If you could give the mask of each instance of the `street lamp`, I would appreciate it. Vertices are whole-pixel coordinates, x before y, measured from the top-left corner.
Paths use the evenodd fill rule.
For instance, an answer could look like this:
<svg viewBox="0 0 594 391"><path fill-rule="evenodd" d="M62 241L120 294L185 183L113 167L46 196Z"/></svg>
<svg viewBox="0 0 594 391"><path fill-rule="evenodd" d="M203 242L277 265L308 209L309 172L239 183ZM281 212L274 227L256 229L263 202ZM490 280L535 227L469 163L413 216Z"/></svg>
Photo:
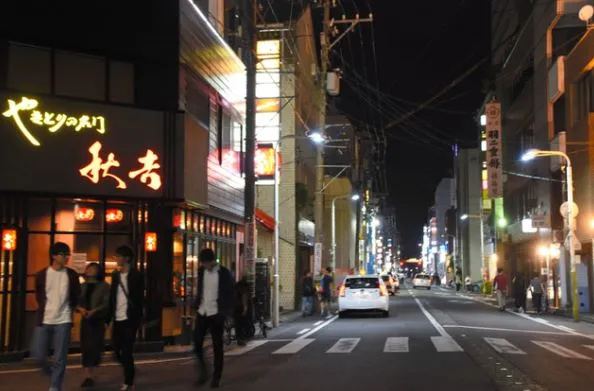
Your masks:
<svg viewBox="0 0 594 391"><path fill-rule="evenodd" d="M349 199L353 201L358 201L360 198L359 194L356 193L351 195L351 194L340 196L334 197L331 202L331 261L331 265L333 272L335 272L336 260L336 233L335 229L336 221L335 215L336 203L337 200Z"/></svg>
<svg viewBox="0 0 594 391"><path fill-rule="evenodd" d="M316 144L321 144L325 142L325 137L318 131L308 132L307 136L310 140Z"/></svg>
<svg viewBox="0 0 594 391"><path fill-rule="evenodd" d="M571 270L572 308L574 321L579 321L579 313L578 294L574 237L573 216L574 203L573 186L573 178L571 161L568 155L560 151L550 151L533 149L526 152L521 158L522 161L529 161L535 158L542 157L555 156L563 158L566 162L566 176L567 198L567 204L566 223L568 230L568 234L567 239L569 250Z"/></svg>

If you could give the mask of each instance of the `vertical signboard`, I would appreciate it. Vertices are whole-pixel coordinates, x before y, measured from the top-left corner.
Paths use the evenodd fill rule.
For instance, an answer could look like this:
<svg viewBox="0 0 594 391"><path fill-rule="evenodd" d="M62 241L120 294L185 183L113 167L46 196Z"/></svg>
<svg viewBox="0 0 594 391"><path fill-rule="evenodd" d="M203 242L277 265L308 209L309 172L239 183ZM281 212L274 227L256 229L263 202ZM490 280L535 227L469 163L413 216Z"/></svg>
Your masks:
<svg viewBox="0 0 594 391"><path fill-rule="evenodd" d="M322 267L322 243L320 242L316 242L314 246L314 275L320 272Z"/></svg>
<svg viewBox="0 0 594 391"><path fill-rule="evenodd" d="M257 239L256 224L255 222L245 223L245 233L244 237L245 245L245 259L244 270L249 282L252 289L255 289L255 266L257 243ZM255 290L250 293L254 294Z"/></svg>
<svg viewBox="0 0 594 391"><path fill-rule="evenodd" d="M500 103L493 102L486 105L486 136L487 148L486 152L487 166L487 180L488 194L489 198L499 198L503 196L502 138L501 123L501 107Z"/></svg>

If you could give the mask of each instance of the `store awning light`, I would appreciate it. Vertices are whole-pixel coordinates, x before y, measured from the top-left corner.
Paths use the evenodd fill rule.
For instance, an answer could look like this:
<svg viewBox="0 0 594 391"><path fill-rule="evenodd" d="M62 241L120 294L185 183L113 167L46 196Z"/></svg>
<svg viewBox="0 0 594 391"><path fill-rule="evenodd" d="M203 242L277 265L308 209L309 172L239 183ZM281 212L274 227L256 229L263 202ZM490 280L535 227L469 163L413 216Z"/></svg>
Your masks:
<svg viewBox="0 0 594 391"><path fill-rule="evenodd" d="M157 249L157 233L153 232L146 232L145 235L145 251L148 252L155 252Z"/></svg>
<svg viewBox="0 0 594 391"><path fill-rule="evenodd" d="M17 242L17 231L14 229L3 229L2 232L2 249L6 251L12 251L16 250Z"/></svg>

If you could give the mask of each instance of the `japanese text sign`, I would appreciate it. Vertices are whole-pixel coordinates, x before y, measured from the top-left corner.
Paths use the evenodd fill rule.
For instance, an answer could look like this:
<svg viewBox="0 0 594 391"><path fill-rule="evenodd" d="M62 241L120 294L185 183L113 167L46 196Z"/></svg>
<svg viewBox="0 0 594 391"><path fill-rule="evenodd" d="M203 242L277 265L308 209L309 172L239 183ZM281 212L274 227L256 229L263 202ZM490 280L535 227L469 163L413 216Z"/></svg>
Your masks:
<svg viewBox="0 0 594 391"><path fill-rule="evenodd" d="M163 116L161 112L134 108L41 97L0 94L0 165L6 168L0 172L0 190L39 191L101 195L149 196L161 196L163 180L162 175Z"/></svg>
<svg viewBox="0 0 594 391"><path fill-rule="evenodd" d="M503 171L502 148L501 110L501 103L490 103L486 105L486 124L485 126L486 140L487 185L489 198L498 198L503 197Z"/></svg>

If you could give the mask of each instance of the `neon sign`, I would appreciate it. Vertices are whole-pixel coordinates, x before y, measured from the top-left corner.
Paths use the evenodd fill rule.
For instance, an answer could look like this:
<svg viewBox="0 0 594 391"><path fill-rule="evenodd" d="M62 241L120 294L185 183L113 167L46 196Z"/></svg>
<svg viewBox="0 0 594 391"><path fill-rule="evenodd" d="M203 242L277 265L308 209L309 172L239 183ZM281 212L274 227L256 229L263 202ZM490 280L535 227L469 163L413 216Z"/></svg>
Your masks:
<svg viewBox="0 0 594 391"><path fill-rule="evenodd" d="M8 109L1 114L5 117L12 119L17 127L29 142L35 146L42 145L29 129L27 124L22 117L27 112L29 122L37 127L46 127L50 133L56 133L64 127L74 129L75 133L85 129L93 129L101 134L105 134L106 130L106 122L104 116L95 116L84 114L77 116L70 115L65 113L57 113L38 110L39 100L22 97L19 101L7 99Z"/></svg>
<svg viewBox="0 0 594 391"><path fill-rule="evenodd" d="M115 153L108 153L106 161L100 155L102 145L99 141L95 141L88 150L92 157L91 162L87 165L79 169L80 175L87 178L93 183L98 184L102 178L112 178L117 184L116 189L127 189L127 183L120 177L110 172L112 168L120 167L120 163L116 158ZM160 168L160 164L156 163L158 156L148 148L145 155L136 159L144 166L139 169L128 173L129 178L134 179L140 174L140 182L155 190L161 189L162 184L160 175L154 171Z"/></svg>

